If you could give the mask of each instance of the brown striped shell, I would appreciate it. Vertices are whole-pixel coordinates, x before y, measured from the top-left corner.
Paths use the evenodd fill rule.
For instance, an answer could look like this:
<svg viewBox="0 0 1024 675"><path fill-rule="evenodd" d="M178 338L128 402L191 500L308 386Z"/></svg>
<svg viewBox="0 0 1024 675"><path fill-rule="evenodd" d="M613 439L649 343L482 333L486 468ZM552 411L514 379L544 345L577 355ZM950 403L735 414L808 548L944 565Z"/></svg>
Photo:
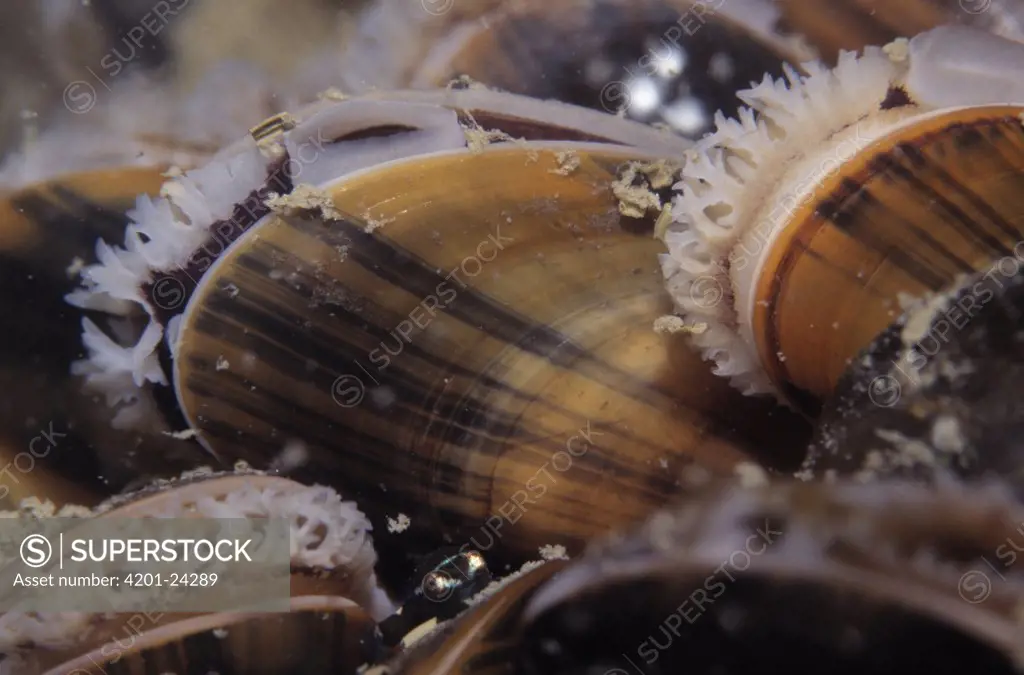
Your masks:
<svg viewBox="0 0 1024 675"><path fill-rule="evenodd" d="M300 441L304 457L294 476L329 483L359 503L375 525L377 546L391 562L447 544L471 546L504 560L526 560L542 545L558 542L577 550L592 534L641 517L677 492L680 473L693 462L726 474L747 460L790 471L798 461L805 426L797 418L738 396L715 378L676 336L653 333L653 325L669 308L657 276L652 224L622 217L614 183L630 162L660 169L649 179L669 185L672 170L659 158L682 140L609 115L492 92L468 90L433 94L389 94L324 104L268 124L282 126L282 136L260 139L269 175L230 219L211 224L211 240L180 266L156 271L143 284L151 330L164 329L159 350L184 418L216 460L267 467L289 441ZM74 300L88 307L104 301L99 284ZM378 147L387 155L360 168L359 151L372 156ZM179 181L164 189L170 195L188 194L189 184ZM407 530L389 533L401 514L412 518ZM319 151L304 154L304 139L318 139ZM766 436L776 440L771 452L757 452ZM480 135L505 142L477 147ZM85 272L94 283L109 267ZM457 125L455 109L468 121L469 129ZM131 251L114 254L131 266ZM147 378L161 376L148 362ZM162 236L142 225L150 240Z"/></svg>
<svg viewBox="0 0 1024 675"><path fill-rule="evenodd" d="M327 481L359 500L393 561L443 542L472 545L509 562L529 558L539 544L566 543L575 553L590 536L641 517L683 489L681 471L693 462L726 474L749 460L784 471L796 467L804 427L796 417L731 392L674 336L650 331L671 308L654 268L653 219L621 217L626 212L657 214L672 180L686 150L676 137L514 97L471 90L371 95L337 108L334 101L270 120L212 164L245 154L267 160L254 184L226 171L244 190L204 226L212 233L182 265L161 267L141 285L164 342L154 352L168 381L144 383L168 423L194 426L205 451L225 466L241 457L263 467L276 465L282 445L299 439L300 461L285 464L305 481ZM964 199L984 212L982 218L941 217L939 245L929 247L881 225L856 241L865 250L882 240L884 262L875 262L879 287L837 282L803 251L795 229L774 252L787 276L755 328L761 360L786 374L771 373L790 400L828 391L847 357L881 326L874 295L918 290L899 261L920 254L944 284L952 243L977 238L968 263L950 265L972 271L1011 244L1015 169L1015 109L954 112L942 128L923 125L907 136L875 137L881 154L851 158L836 152L862 194L882 194L883 209L898 211L898 179L921 168L916 155L952 156L964 166ZM982 613L950 620L948 597L934 602L888 586L864 593L871 611L880 611L988 658L1006 647L1004 616L979 630ZM222 656L208 630L240 617L213 617L208 621L182 621L145 641L147 652L125 660L125 667L205 668ZM530 627L551 619L560 631L560 609L584 607L601 621L609 620L600 572L597 605L588 584L553 593L559 607L531 605ZM810 315L792 314L804 295L815 318L854 307L857 330L805 349ZM476 64L467 55L516 33L514 18L536 17L518 6L451 62L457 71ZM509 653L507 604L460 625L459 631L496 631L499 657ZM245 619L268 649L254 654L267 667L301 668L302 650L287 649L276 663L263 618ZM420 672L438 672L465 657L478 672L495 662L445 646ZM808 218L840 222L845 209L869 223L838 184L828 194L845 202L826 218L813 209ZM542 636L518 628L534 669L548 657ZM821 245L841 258L848 233L822 224ZM309 635L309 652L325 640L302 615L284 622ZM230 666L255 668L239 641L228 648ZM798 336L772 355L771 322L785 314L776 333ZM196 196L180 181L168 185L179 207ZM666 572L646 611L680 581ZM366 616L342 602L342 611L365 636ZM685 570L684 586L708 571L701 561ZM141 463L167 472L165 457L154 451ZM410 514L409 530L384 533L387 525ZM507 85L534 94L539 77ZM1005 530L980 520L970 521L987 535ZM907 207L914 219L932 211L917 203ZM1007 147L1009 172L993 168ZM878 164L887 169L863 177L857 170ZM140 338L146 315L130 314ZM348 653L329 667L352 669ZM501 82L501 72L485 70L484 81ZM94 305L89 316L110 336ZM853 300L836 302L836 290L845 288ZM448 114L464 126L449 135ZM620 180L627 165L632 184Z"/></svg>
<svg viewBox="0 0 1024 675"><path fill-rule="evenodd" d="M699 142L685 165L674 210L675 221L662 233L670 252L662 257L663 272L680 314L705 329L693 332L692 341L722 374L748 393L771 393L809 412L832 391L847 362L897 315L896 296L934 291L1012 251L1023 235L1019 204L1022 186L1024 85L1018 74L1024 59L1024 45L994 37L978 29L946 26L885 47L844 54L836 69L808 65L810 75L791 74L789 83L767 80L739 95L751 106L736 120L720 120L717 132ZM984 77L975 77L965 64L986 62Z"/></svg>
<svg viewBox="0 0 1024 675"><path fill-rule="evenodd" d="M820 187L825 197L810 200L794 217L794 225L775 241L754 295L766 299L754 309L753 328L772 378L821 397L833 390L849 359L900 311L896 299L901 292L915 295L938 291L955 279L1013 252L1024 236L1024 227L1016 202L1024 186L1024 130L1020 117L1024 107L990 107L948 113L875 143L870 152L844 164L841 172ZM750 242L743 250L755 251L760 242Z"/></svg>

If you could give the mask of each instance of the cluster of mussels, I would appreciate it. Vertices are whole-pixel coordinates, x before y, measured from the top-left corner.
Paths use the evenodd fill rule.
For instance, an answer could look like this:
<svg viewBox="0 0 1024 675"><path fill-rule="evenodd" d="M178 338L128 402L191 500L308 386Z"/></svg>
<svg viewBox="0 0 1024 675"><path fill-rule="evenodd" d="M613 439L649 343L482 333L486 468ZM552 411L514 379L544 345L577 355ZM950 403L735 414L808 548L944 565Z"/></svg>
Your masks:
<svg viewBox="0 0 1024 675"><path fill-rule="evenodd" d="M0 613L0 671L31 674L669 675L800 674L1009 673L1023 671L1024 569L1014 566L1024 540L1024 454L1015 451L1024 422L1018 379L1024 372L1024 4L967 0L588 0L460 3L370 3L345 45L340 84L313 97L278 87L288 111L244 122L238 142L193 143L209 88L146 120L141 100L112 90L109 105L140 111L129 131L104 128L101 153L85 127L60 126L0 167L0 177L50 175L0 194L0 380L10 392L0 404L0 496L9 517L284 518L291 528L290 612ZM276 85L244 82L228 95L265 100ZM175 117L176 106L191 113L189 125L147 130ZM239 128L223 118L206 141Z"/></svg>

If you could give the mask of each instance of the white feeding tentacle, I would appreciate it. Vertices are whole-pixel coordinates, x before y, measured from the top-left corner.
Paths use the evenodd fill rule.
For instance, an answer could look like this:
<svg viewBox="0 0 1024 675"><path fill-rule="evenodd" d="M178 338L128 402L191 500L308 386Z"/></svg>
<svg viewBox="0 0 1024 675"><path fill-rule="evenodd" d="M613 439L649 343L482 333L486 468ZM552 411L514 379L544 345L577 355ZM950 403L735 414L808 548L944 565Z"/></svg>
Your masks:
<svg viewBox="0 0 1024 675"><path fill-rule="evenodd" d="M372 524L353 501L346 501L333 489L318 485L296 490L247 484L221 496L203 496L189 509L201 515L217 518L262 517L287 518L290 529L290 553L293 565L330 570L342 569L352 577L359 601L372 603L367 608L378 621L395 610L380 596L373 570L377 560L371 536ZM175 516L175 509L169 509L166 515Z"/></svg>
<svg viewBox="0 0 1024 675"><path fill-rule="evenodd" d="M164 332L142 290L156 272L172 270L185 265L195 250L205 242L214 223L231 215L236 200L240 201L265 184L268 162L254 147L248 147L229 160L187 173L164 184L161 198L138 197L135 208L127 213L132 222L126 227L124 247L116 247L99 240L96 247L97 263L82 270L82 288L67 295L66 300L73 305L124 316L141 313L150 314L149 324L136 340L114 341L88 319L83 321L83 341L89 356L72 365L72 373L84 376L87 387L104 394L109 405L129 404L113 419L117 428L140 428L149 424L148 414L155 409L145 388L149 384L166 385L169 381L159 362L157 351Z"/></svg>
<svg viewBox="0 0 1024 675"><path fill-rule="evenodd" d="M101 240L96 243L96 256L99 262L83 269L81 273L83 289L68 295L68 301L73 305L89 309L98 309L110 303L124 308L116 314L127 315L131 310L131 305L141 305L137 280L146 272L146 261L137 252L111 247Z"/></svg>
<svg viewBox="0 0 1024 675"><path fill-rule="evenodd" d="M835 70L818 63L804 64L805 76L786 66L784 78L774 79L766 75L761 82L737 95L744 104L735 120L716 115L716 130L700 141L689 155L673 206L673 223L664 237L670 253L661 262L667 286L680 313L708 324L708 330L690 337L705 359L715 362L717 371L747 393L774 392L753 344L742 336L750 290L735 286L752 280L765 246L760 245L754 260L744 256L732 259L737 245L747 234L755 234L762 243L787 222L789 211L776 205L800 203L796 194L809 183L786 173L823 149L837 133L878 113L891 87L900 85L907 65L879 48L867 48L861 55L841 53Z"/></svg>
<svg viewBox="0 0 1024 675"><path fill-rule="evenodd" d="M88 361L97 368L96 377L118 377L129 376L136 387L140 387L147 382L166 384L167 380L159 364L155 350L163 334L161 326L155 322L149 322L137 344L131 347L124 347L114 342L90 320L86 318L83 322L83 343L90 355Z"/></svg>
<svg viewBox="0 0 1024 675"><path fill-rule="evenodd" d="M82 325L89 358L74 365L73 372L85 376L87 385L104 394L111 404L132 404L132 412L119 418L122 422L141 419L147 397L141 388L151 383L166 384L169 378L161 370L157 356L162 331L154 309L142 289L162 273L188 269L190 258L207 242L213 225L231 219L239 206L251 214L247 201L254 192L267 186L270 161L262 152L276 156L275 148L261 147L250 137L219 152L210 163L163 184L160 198L138 197L122 247L97 243L97 263L83 269L81 287L65 297L69 304L119 315L148 314L151 320L142 336L134 341L108 338L92 321ZM286 132L280 146L289 151L288 166L294 182L321 182L390 160L465 147L466 139L456 113L445 106L417 101L352 99L323 105L319 103L302 112L297 126ZM367 138L334 144L336 138L381 126L409 127L412 131L399 133L396 138ZM174 356L180 323L168 326L168 344Z"/></svg>

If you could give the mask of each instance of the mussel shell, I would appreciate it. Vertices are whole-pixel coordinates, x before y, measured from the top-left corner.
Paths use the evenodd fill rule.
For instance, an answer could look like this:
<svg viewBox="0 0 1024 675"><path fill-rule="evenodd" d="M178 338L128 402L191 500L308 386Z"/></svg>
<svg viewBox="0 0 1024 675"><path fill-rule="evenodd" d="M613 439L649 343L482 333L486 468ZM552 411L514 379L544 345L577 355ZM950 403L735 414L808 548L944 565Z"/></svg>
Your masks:
<svg viewBox="0 0 1024 675"><path fill-rule="evenodd" d="M834 62L840 50L858 50L866 46L886 44L899 37L910 37L945 24L959 23L982 27L1004 36L1019 39L1024 36L1019 23L1024 14L1024 7L1016 0L1005 2L989 0L902 0L898 3L884 0L775 0L782 13L782 31L802 36L830 62Z"/></svg>
<svg viewBox="0 0 1024 675"><path fill-rule="evenodd" d="M526 638L525 664L516 672L532 675L582 675L591 673L668 675L677 672L747 674L784 672L810 675L825 670L846 675L868 672L880 675L895 675L921 667L937 673L955 673L972 666L988 673L1018 673L1012 659L981 640L932 615L930 609L854 584L828 583L770 575L737 577L716 603L722 582L716 581L706 591L713 568L680 566L667 578L653 575L624 585L608 584L599 593L582 594L568 605L539 618ZM943 608L947 614L959 608L952 603ZM702 598L710 598L714 605L702 605ZM687 607L687 598L699 597Z"/></svg>
<svg viewBox="0 0 1024 675"><path fill-rule="evenodd" d="M478 600L459 617L436 629L384 667L387 675L447 675L452 672L467 675L497 675L507 673L520 649L522 638L520 620L524 607L535 591L565 567L566 561L551 560L509 579L501 587Z"/></svg>
<svg viewBox="0 0 1024 675"><path fill-rule="evenodd" d="M754 291L752 333L761 361L773 381L810 410L833 391L849 360L872 341L899 313L897 298L901 292L913 295L940 291L962 275L986 268L993 261L1012 254L1024 235L1020 195L1024 193L1024 133L1020 106L993 106L954 110L928 118L878 140L837 168L816 188L812 197L790 207L790 225L767 242L767 232L742 242L731 262L739 270L764 252L765 256Z"/></svg>
<svg viewBox="0 0 1024 675"><path fill-rule="evenodd" d="M182 410L215 456L265 467L289 438L301 439L309 457L294 475L330 484L358 503L374 524L377 550L396 549L396 555L463 543L490 556L511 553L529 561L541 545L560 543L576 550L591 534L644 515L676 492L681 471L694 462L726 474L747 459L785 470L798 464L803 425L797 417L773 410L770 402L744 399L715 377L678 337L655 335L652 322L671 308L656 271L657 243L646 226L620 215L610 185L624 161L651 156L633 149L581 144L573 146L581 165L568 176L558 176L557 143L548 150L493 146L478 153L451 153L411 160L359 173L326 188L341 212L365 214L387 223L369 234L359 218L268 217L226 251L193 295L181 325L174 379ZM387 535L387 517L413 516L409 530ZM770 452L750 454L765 437L776 440Z"/></svg>
<svg viewBox="0 0 1024 675"><path fill-rule="evenodd" d="M1019 440L1024 430L1024 414L1019 395L1024 366L1021 357L1024 334L1021 330L1021 317L1024 310L1024 279L1020 259L1013 252L990 267L919 303L888 327L853 362L840 382L835 395L825 406L804 468L807 474L819 477L855 475L865 480L885 476L899 476L930 480L947 473L966 480L998 479L1009 483L1018 495L1024 496L1024 461Z"/></svg>
<svg viewBox="0 0 1024 675"><path fill-rule="evenodd" d="M280 618L286 631L304 630L317 614L334 623L310 633L310 640L322 640L324 631L338 631L336 638L345 643L330 658L345 658L345 673L364 663L384 658L386 652L374 622L394 612L394 607L377 586L372 570L376 560L364 515L326 488L306 486L277 476L241 469L231 472L192 471L175 480L157 482L135 492L110 498L90 512L71 514L81 517L108 518L199 518L286 517L292 529L291 612L302 616ZM185 646L164 644L212 628L222 628L241 621L257 632L274 630L270 614L181 612L165 606L149 612L119 613L0 614L4 645L22 659L37 665L33 673L60 667L93 672L81 664L164 662L168 658L186 658L187 672L227 662L246 673L251 655L238 651L238 642L209 651L218 641L188 638ZM266 673L295 660L305 647L300 640L294 650L285 649L284 661L268 660ZM347 631L346 617L362 632L355 635ZM121 666L134 673L139 664ZM346 615L330 620L332 611ZM353 646L364 650L357 659ZM326 647L314 643L311 647L319 651ZM124 661L125 653L135 654Z"/></svg>
<svg viewBox="0 0 1024 675"><path fill-rule="evenodd" d="M137 616L123 624L117 637L89 652L46 671L46 675L141 675L151 673L231 673L317 675L328 672L343 675L355 675L361 667L385 656L376 636L376 625L356 604L343 598L309 596L293 599L291 612L278 614L218 613L195 616L153 627L149 617Z"/></svg>
<svg viewBox="0 0 1024 675"><path fill-rule="evenodd" d="M681 313L694 322L704 321L709 328L691 340L739 388L750 394L769 393L812 414L820 400L831 393L847 361L894 318L897 294L936 291L959 275L982 269L1021 241L1020 199L1024 98L1018 71L1024 60L1024 45L969 26L944 26L906 40L845 53L834 70L820 63L806 65L807 75L765 80L738 94L748 105L735 120L716 119L716 130L689 151L671 220L660 231L669 249L662 259L667 285Z"/></svg>
<svg viewBox="0 0 1024 675"><path fill-rule="evenodd" d="M156 193L164 179L158 168L124 168L65 175L3 196L0 200L0 309L4 330L0 340L0 381L7 392L0 404L0 463L4 465L0 505L13 505L26 496L36 496L62 503L92 503L112 491L107 482L122 483L144 476L133 458L139 435L111 431L105 403L81 392L80 382L70 374L71 363L81 355L81 313L65 303L64 297L76 284L72 262L93 263L96 238L120 238L128 221L125 214L140 193ZM192 466L201 455L177 440L159 436L151 439L150 451L164 456L163 468L179 471Z"/></svg>
<svg viewBox="0 0 1024 675"><path fill-rule="evenodd" d="M803 485L773 486L753 491L728 486L675 509L656 514L643 528L593 545L583 559L574 562L532 595L522 615L523 641L513 672L534 675L595 673L818 673L899 673L924 666L931 672L954 673L977 664L986 672L1015 673L1020 654L1014 626L1024 587L1019 568L996 568L999 580L989 579L982 563L1006 546L1022 516L1020 507L1000 493L951 489L934 492L906 485ZM975 582L986 584L978 596Z"/></svg>
<svg viewBox="0 0 1024 675"><path fill-rule="evenodd" d="M377 588L372 572L376 559L363 514L350 502L341 502L339 496L319 485L310 486L275 475L243 469L230 472L193 471L174 481L161 480L136 492L114 496L95 508L96 517L139 518L159 517L200 518L261 517L266 509L271 515L287 518L292 529L293 554L292 567L292 596L320 594L329 590L359 603L377 619L393 609ZM311 563L308 554L320 549L328 556L314 556L331 563ZM329 505L326 512L320 510L309 513L308 508L316 509L318 504ZM305 504L302 496L311 497ZM300 544L299 536L306 540Z"/></svg>
<svg viewBox="0 0 1024 675"><path fill-rule="evenodd" d="M211 164L163 187L171 201L145 202L143 221L127 228L126 249L110 250L103 265L86 269L84 288L68 300L85 307L136 312L154 345L99 336L90 347L90 381L114 400L140 402L151 390L162 397L163 411L196 429L198 439L223 468L241 458L260 469L272 466L289 440L302 442L296 477L334 485L368 512L389 562L451 544L531 559L539 546L560 542L577 549L591 533L642 516L676 492L680 471L695 461L723 473L752 458L774 468L796 468L806 427L763 402L741 400L678 341L651 330L670 307L654 266L653 213L648 219L624 218L613 184L629 161L655 161L690 145L672 134L581 108L484 90L383 93L362 99L327 100L291 115L274 116ZM761 458L747 453L764 434L777 439L778 446ZM293 204L268 217L270 191L284 192ZM616 488L616 501L595 500L594 484ZM411 529L398 535L388 524L414 513ZM493 136L495 126L502 141L482 148L473 139ZM498 530L524 519L509 537ZM673 176L666 167L659 181L667 188Z"/></svg>
<svg viewBox="0 0 1024 675"><path fill-rule="evenodd" d="M667 123L685 136L698 138L710 130L714 112L736 113L735 92L768 74L781 77L783 62L799 63L812 55L772 31L773 6L760 0L579 0L557 3L531 1L506 3L496 10L453 23L447 35L438 38L410 83L416 87L442 86L460 76L507 91L545 99L553 99L610 112L623 111L629 117L643 121Z"/></svg>

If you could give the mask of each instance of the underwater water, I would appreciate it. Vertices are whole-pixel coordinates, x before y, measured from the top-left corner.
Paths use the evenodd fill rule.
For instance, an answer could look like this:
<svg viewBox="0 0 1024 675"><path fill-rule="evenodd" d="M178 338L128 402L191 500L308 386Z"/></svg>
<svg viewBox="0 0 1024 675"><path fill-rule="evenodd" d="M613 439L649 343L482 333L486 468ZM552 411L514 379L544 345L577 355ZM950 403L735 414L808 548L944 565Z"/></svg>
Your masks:
<svg viewBox="0 0 1024 675"><path fill-rule="evenodd" d="M798 672L1018 672L1023 578L1015 566L1024 517L1019 459L1024 240L1024 3L1017 0L176 0L41 0L0 4L0 534L0 675L154 674L633 675Z"/></svg>

